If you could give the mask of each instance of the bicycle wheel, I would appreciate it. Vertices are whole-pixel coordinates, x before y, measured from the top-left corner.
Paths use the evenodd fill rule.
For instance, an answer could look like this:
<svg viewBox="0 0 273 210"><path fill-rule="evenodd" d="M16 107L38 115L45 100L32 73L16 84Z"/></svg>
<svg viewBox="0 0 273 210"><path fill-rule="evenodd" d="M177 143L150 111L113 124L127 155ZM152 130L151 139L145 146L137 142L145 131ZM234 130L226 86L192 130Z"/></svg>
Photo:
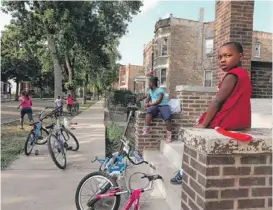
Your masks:
<svg viewBox="0 0 273 210"><path fill-rule="evenodd" d="M42 127L40 130L36 141L35 144L39 145L43 145L47 143L47 138L49 134L49 133L46 129ZM46 136L44 137L41 135L46 134Z"/></svg>
<svg viewBox="0 0 273 210"><path fill-rule="evenodd" d="M107 192L110 188L118 187L118 185L115 179L108 174L104 172L98 171L99 172L94 172L87 175L81 180L77 188L75 196L75 201L77 209L78 210L86 210L90 209L95 210L118 210L120 203L120 195L108 198L114 200L113 201L111 205L109 201L106 197L101 200L97 201L93 200L93 203L92 201L92 197L93 197L97 194L103 194ZM82 201L81 196L83 192L83 189L85 186L87 184L87 187L91 185L86 183L93 178L94 179L98 178L99 182L100 182L98 187L95 188L97 192L95 192L90 195L90 189L88 190L89 194L86 201ZM90 207L86 206L89 202L94 204ZM106 180L103 183L102 180ZM93 187L91 187L92 189L93 191Z"/></svg>
<svg viewBox="0 0 273 210"><path fill-rule="evenodd" d="M48 138L48 149L51 157L56 166L61 169L65 169L66 167L66 153L65 149L62 144L61 146L57 138L54 134L51 133ZM61 158L59 162L58 157L61 156ZM58 155L56 156L55 157L55 152Z"/></svg>
<svg viewBox="0 0 273 210"><path fill-rule="evenodd" d="M29 134L25 143L24 149L25 153L26 156L27 154L27 156L31 154L33 148L35 143L35 137L34 130L31 130Z"/></svg>
<svg viewBox="0 0 273 210"><path fill-rule="evenodd" d="M74 144L72 145L70 143L67 145L72 146L72 149L70 150L75 151L77 151L79 148L79 143L77 139L72 132L71 132L67 129L66 128L62 128L61 131L61 133L67 143L70 139L70 135L72 138L72 140Z"/></svg>

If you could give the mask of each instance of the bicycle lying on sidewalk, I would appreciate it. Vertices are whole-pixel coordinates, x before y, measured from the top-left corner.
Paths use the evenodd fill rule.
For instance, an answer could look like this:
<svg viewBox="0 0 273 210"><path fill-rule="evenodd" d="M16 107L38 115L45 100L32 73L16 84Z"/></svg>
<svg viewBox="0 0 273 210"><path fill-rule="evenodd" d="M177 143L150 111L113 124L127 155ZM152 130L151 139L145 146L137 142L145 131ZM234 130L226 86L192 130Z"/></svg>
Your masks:
<svg viewBox="0 0 273 210"><path fill-rule="evenodd" d="M137 172L131 175L129 179L129 184L126 191L119 187L116 181L113 177L108 174L104 172L95 172L92 174L96 175L92 178L97 178L100 182L96 192L92 195L88 195L88 200L83 203L80 197L76 197L76 205L78 210L118 210L120 205L120 199L121 201L120 195L125 194L131 195L130 196L127 201L124 205L123 210L128 210L134 206L134 210L139 210L139 201L142 193L153 189L153 181L160 179L164 179L159 175L151 175L143 173ZM146 187L134 190L131 187L131 183L132 177L137 174L141 174L143 176L140 178L147 178L149 182ZM108 199L113 197L114 201L110 203ZM86 183L88 179L84 179L80 182ZM86 208L82 205L85 204ZM105 182L102 181L105 180ZM105 203L102 202L105 201Z"/></svg>

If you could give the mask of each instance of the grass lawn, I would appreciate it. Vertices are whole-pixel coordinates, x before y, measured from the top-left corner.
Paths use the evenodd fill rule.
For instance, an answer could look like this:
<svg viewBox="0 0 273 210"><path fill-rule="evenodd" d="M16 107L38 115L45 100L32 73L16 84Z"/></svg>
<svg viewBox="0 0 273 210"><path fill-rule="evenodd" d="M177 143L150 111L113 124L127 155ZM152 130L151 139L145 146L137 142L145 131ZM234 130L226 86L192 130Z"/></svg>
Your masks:
<svg viewBox="0 0 273 210"><path fill-rule="evenodd" d="M1 125L1 169L3 169L7 167L11 162L15 160L20 153L24 150L24 145L27 137L32 127L27 124L28 120L26 120L23 131L21 128L19 121L17 121L7 124ZM53 121L50 119L46 119L44 121L46 125L48 125Z"/></svg>
<svg viewBox="0 0 273 210"><path fill-rule="evenodd" d="M25 122L24 129L25 130L21 130L19 121L17 121L7 124L1 125L1 169L5 168L10 164L17 158L19 154L23 152L26 139L32 127L27 124L28 122L27 117ZM97 102L95 101L87 101L86 105L81 105L80 107L80 111L84 111L85 110ZM48 125L52 123L52 119L48 119L44 120L45 125Z"/></svg>

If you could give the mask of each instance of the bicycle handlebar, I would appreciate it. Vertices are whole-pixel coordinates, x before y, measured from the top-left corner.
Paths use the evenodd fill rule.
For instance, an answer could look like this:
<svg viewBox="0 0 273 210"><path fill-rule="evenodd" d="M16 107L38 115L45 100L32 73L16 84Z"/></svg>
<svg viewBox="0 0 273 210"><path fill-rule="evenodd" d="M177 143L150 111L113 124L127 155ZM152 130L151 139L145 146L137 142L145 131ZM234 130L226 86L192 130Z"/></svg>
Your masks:
<svg viewBox="0 0 273 210"><path fill-rule="evenodd" d="M162 176L158 175L159 174L155 175L143 174L145 176L141 177L142 179L146 178L150 181L153 181L159 179L163 179Z"/></svg>
<svg viewBox="0 0 273 210"><path fill-rule="evenodd" d="M140 172L135 172L137 173L134 173L130 176L129 181L129 189L132 190L131 185L131 180L134 175L138 174L142 174L143 176L142 175L141 179L147 178L149 182L146 187L142 188L141 189L142 192L148 191L153 189L153 181L158 180L156 179L161 179L163 180L162 176L158 175L159 174L155 175L151 175Z"/></svg>
<svg viewBox="0 0 273 210"><path fill-rule="evenodd" d="M126 156L130 162L134 165L140 165L144 163L146 164L151 168L155 170L156 170L156 167L151 164L148 162L144 160L140 162L137 162L139 163L133 161L130 157L129 152L125 151L126 155ZM120 139L120 140L124 146L128 146L129 147L129 151L131 150L130 147L129 142L126 142L122 139Z"/></svg>

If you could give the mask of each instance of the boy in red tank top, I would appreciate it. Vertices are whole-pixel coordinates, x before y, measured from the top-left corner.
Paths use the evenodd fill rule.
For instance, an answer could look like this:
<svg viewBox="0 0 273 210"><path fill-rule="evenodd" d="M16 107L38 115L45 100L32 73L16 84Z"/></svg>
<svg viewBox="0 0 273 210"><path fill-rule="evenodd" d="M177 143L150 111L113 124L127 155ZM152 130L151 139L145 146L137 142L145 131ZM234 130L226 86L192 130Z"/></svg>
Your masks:
<svg viewBox="0 0 273 210"><path fill-rule="evenodd" d="M251 108L250 101L252 89L250 79L247 71L241 67L241 62L243 58L243 49L240 43L234 42L228 42L221 46L220 51L219 49L218 59L220 67L226 73L222 80L218 86L218 91L214 99L208 109L207 112L202 115L195 127L200 128L214 128L218 126L221 128L229 130L241 130L246 129L251 127Z"/></svg>
<svg viewBox="0 0 273 210"><path fill-rule="evenodd" d="M250 79L247 71L241 67L241 62L243 58L243 49L240 43L234 42L228 42L221 46L218 55L218 61L221 69L226 73L222 80L218 86L218 91L215 97L208 108L207 112L202 115L198 121L196 128L214 128L218 126L221 128L229 130L241 130L246 129L251 127L251 108L250 101L252 89ZM179 170L175 177L170 180L172 184L182 184L182 170Z"/></svg>

